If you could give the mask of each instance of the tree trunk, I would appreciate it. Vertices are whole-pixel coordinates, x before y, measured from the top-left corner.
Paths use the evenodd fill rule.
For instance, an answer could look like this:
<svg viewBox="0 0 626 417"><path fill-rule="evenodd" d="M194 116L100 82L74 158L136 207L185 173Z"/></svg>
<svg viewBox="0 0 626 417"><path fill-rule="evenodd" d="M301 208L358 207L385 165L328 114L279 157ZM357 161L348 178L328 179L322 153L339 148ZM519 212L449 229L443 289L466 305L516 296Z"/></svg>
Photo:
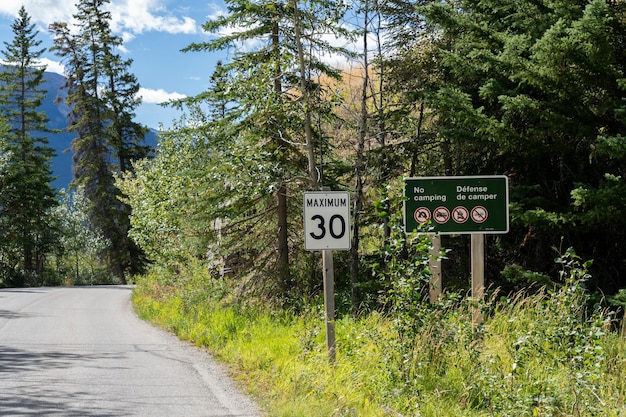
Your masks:
<svg viewBox="0 0 626 417"><path fill-rule="evenodd" d="M287 192L286 187L283 183L279 188L277 192L278 230L278 266L280 281L284 291L288 291L291 287L289 265L288 231L287 212Z"/></svg>
<svg viewBox="0 0 626 417"><path fill-rule="evenodd" d="M368 128L367 123L368 119L367 102L367 90L370 82L369 77L368 48L367 41L369 34L367 30L368 15L369 9L369 2L365 0L364 11L364 19L363 48L364 52L363 75L363 79L361 101L361 108L359 122L359 128L357 140L357 148L355 166L355 188L353 222L353 232L350 253L351 295L352 309L352 314L356 317L359 313L361 306L361 299L359 286L360 282L359 275L359 247L360 239L359 230L360 214L363 208L363 179L365 140Z"/></svg>
<svg viewBox="0 0 626 417"><path fill-rule="evenodd" d="M309 87L309 83L306 74L306 66L305 62L301 35L297 1L293 0L294 17L295 41L297 46L300 77L300 87L305 107L305 135L308 160L308 169L311 189L318 190L320 185L317 178L315 167L315 153L312 128L311 123L311 104Z"/></svg>
<svg viewBox="0 0 626 417"><path fill-rule="evenodd" d="M278 257L277 262L277 266L281 289L286 293L291 287L290 279L289 262L288 229L287 206L287 188L285 183L281 177L276 194L277 208L278 243L277 252ZM281 73L280 62L277 58L275 68L274 87L275 93L279 96L282 92ZM279 48L279 27L277 21L272 28L272 45L278 52ZM281 136L277 133L274 138L277 148L283 147Z"/></svg>

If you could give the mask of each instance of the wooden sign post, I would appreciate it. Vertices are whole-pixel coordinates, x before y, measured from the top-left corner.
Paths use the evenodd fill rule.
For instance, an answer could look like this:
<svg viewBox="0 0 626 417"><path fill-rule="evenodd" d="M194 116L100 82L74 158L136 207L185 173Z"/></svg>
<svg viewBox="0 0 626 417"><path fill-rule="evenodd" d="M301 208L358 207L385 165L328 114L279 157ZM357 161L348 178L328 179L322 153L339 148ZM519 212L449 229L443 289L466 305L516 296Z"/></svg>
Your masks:
<svg viewBox="0 0 626 417"><path fill-rule="evenodd" d="M507 233L509 228L509 212L508 179L505 175L494 176L432 177L406 178L404 194L405 198L404 211L405 230L408 234L424 224L430 228L427 233L440 234L471 234L471 260L473 319L475 325L482 323L483 317L479 307L484 297L484 234ZM440 248L440 239L438 235L433 238L433 247L430 252L430 267L432 275L430 286L430 302L437 302L442 290L441 273L441 262L438 261Z"/></svg>
<svg viewBox="0 0 626 417"><path fill-rule="evenodd" d="M472 313L472 321L475 326L480 325L483 321L483 316L480 305L484 297L484 234L471 234L471 255L472 303L471 309Z"/></svg>
<svg viewBox="0 0 626 417"><path fill-rule="evenodd" d="M441 241L441 237L438 235L431 235L432 246L429 252L429 266L432 276L429 286L429 298L431 303L435 303L438 302L442 292L442 263L440 259Z"/></svg>

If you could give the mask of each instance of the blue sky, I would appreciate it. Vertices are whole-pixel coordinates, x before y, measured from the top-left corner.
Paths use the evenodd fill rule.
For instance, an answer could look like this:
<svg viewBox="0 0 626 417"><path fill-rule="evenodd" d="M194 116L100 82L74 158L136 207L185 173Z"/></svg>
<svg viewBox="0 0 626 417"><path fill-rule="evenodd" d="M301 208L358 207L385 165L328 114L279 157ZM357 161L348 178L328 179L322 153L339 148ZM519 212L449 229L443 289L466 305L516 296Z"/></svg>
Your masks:
<svg viewBox="0 0 626 417"><path fill-rule="evenodd" d="M179 51L193 42L200 42L208 39L200 26L210 18L221 14L226 7L220 1L202 0L111 0L108 7L112 15L111 27L117 35L121 36L125 41L120 53L125 57L134 59L131 70L137 77L142 88L141 93L143 103L137 111L137 121L152 128L167 127L180 116L175 110L161 107L158 103L174 98L196 95L209 87L209 80L218 59L223 58L220 53L198 52L183 53ZM4 42L11 42L13 38L11 24L15 21L19 9L23 4L31 17L31 23L36 24L43 47L52 46L52 39L46 27L51 23L57 21L71 22L76 0L2 0L0 4L0 48L4 49ZM48 65L48 71L62 73L63 69L54 53L45 52L43 61Z"/></svg>

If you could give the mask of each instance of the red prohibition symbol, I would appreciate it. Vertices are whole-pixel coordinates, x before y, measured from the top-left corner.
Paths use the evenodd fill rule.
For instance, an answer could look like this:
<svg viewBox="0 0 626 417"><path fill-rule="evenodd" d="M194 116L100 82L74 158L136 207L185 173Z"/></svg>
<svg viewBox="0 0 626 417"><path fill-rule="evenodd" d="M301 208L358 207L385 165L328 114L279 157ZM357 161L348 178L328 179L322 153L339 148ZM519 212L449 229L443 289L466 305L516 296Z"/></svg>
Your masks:
<svg viewBox="0 0 626 417"><path fill-rule="evenodd" d="M450 218L450 212L446 207L442 206L436 208L433 212L433 217L434 221L440 224L445 224Z"/></svg>
<svg viewBox="0 0 626 417"><path fill-rule="evenodd" d="M427 222L431 217L431 213L429 209L425 207L420 207L415 210L414 214L414 218L418 223L423 224Z"/></svg>
<svg viewBox="0 0 626 417"><path fill-rule="evenodd" d="M468 220L469 216L469 212L468 209L462 206L458 206L452 210L452 217L455 222L460 224L464 223Z"/></svg>
<svg viewBox="0 0 626 417"><path fill-rule="evenodd" d="M471 212L471 216L472 220L476 223L482 223L487 220L488 216L488 212L485 207L481 206L477 206L473 208Z"/></svg>

